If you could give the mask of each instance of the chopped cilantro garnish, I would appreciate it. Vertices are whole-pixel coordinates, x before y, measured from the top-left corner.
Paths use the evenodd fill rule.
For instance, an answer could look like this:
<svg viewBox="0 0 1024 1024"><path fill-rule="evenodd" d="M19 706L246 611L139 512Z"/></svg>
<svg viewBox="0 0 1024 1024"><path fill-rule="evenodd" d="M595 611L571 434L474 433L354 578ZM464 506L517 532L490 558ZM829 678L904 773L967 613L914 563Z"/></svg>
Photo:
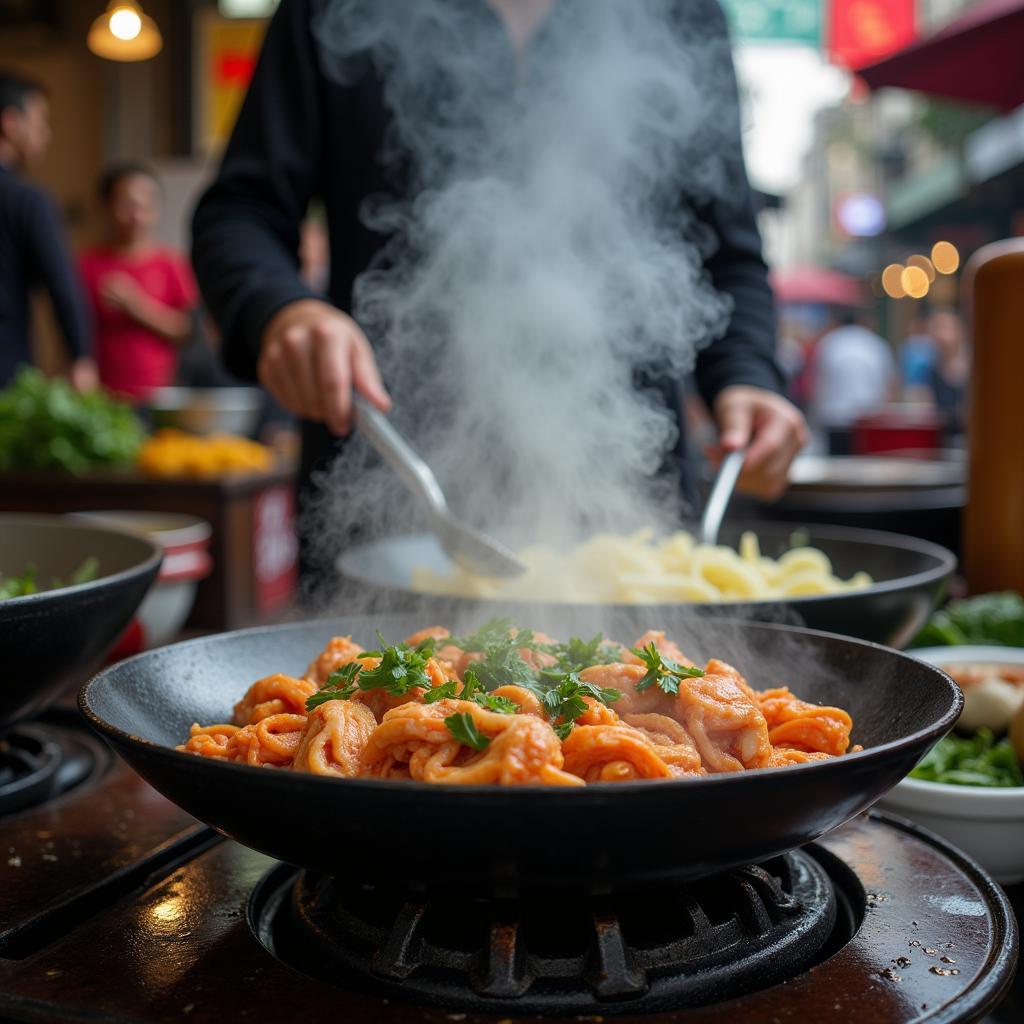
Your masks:
<svg viewBox="0 0 1024 1024"><path fill-rule="evenodd" d="M476 726L471 714L467 712L453 714L445 718L445 724L453 737L460 742L479 751L486 749L490 743L490 739L480 733Z"/></svg>
<svg viewBox="0 0 1024 1024"><path fill-rule="evenodd" d="M663 657L653 642L640 649L631 649L633 654L640 658L647 669L646 674L635 685L636 691L641 692L657 684L662 691L670 695L678 694L680 681L687 678L703 677L704 671L692 666L684 666Z"/></svg>

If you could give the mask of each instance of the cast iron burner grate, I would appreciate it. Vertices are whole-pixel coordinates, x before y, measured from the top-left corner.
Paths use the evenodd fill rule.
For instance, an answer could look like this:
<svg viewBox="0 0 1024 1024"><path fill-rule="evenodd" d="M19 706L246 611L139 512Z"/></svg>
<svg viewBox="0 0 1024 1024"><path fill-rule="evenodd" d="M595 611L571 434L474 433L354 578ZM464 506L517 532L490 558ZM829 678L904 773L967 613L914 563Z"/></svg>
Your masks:
<svg viewBox="0 0 1024 1024"><path fill-rule="evenodd" d="M644 1013L713 1003L765 987L796 974L831 952L837 917L848 919L848 907L818 860L802 850L769 861L684 885L594 894L563 892L505 900L439 894L416 895L386 886L364 886L283 866L269 873L252 896L249 921L270 952L295 969L335 984L354 985L383 995L465 1011L507 1013Z"/></svg>
<svg viewBox="0 0 1024 1024"><path fill-rule="evenodd" d="M104 747L83 730L74 712L58 709L49 712L44 720L16 727L0 737L0 818L42 803L69 791L106 768L109 763L109 755Z"/></svg>

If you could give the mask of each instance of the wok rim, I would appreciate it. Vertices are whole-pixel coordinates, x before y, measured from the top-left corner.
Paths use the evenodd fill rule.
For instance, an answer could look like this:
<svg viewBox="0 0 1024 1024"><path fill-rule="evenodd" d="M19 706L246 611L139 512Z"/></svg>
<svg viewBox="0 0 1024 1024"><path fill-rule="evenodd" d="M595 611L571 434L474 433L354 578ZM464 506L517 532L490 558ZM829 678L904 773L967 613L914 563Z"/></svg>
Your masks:
<svg viewBox="0 0 1024 1024"><path fill-rule="evenodd" d="M129 539L148 548L149 552L145 558L124 569L82 583L39 591L35 593L0 600L0 614L9 609L26 608L47 602L69 599L135 579L149 571L157 571L163 560L164 554L162 547L150 537L135 531L114 528L104 524L73 520L73 514L47 514L24 515L16 513L0 513L0 526L11 527L22 524L82 533L100 533Z"/></svg>
<svg viewBox="0 0 1024 1024"><path fill-rule="evenodd" d="M793 605L799 607L850 597L870 597L937 584L950 576L956 567L958 559L952 551L936 543L908 535L864 528L775 521L755 523L745 522L722 524L726 527L758 533L766 528L773 534L803 530L821 534L822 539L862 543L878 549L912 550L935 559L936 565L906 576L874 582L867 587L824 594L784 596L711 602L660 601L656 602L607 603L483 596L413 589L409 584L398 585L347 571L343 566L350 553L391 541L434 536L428 532L400 534L359 545L340 555L334 563L338 573L351 582L396 591L423 599L460 601L486 605L497 604L567 608L611 608L634 609L665 607L684 609L712 609Z"/></svg>
<svg viewBox="0 0 1024 1024"><path fill-rule="evenodd" d="M866 761L880 754L896 753L923 742L934 743L951 729L962 711L964 699L960 686L939 667L882 644L818 630L784 624L717 619L716 626L723 623L741 628L760 629L820 638L877 650L911 663L915 669L927 668L951 689L952 704L935 723L903 737L826 760L781 767L718 773L704 777L597 783L576 787L531 785L517 786L485 785L442 785L416 781L366 778L338 778L276 770L271 777L290 775L301 785L337 786L373 792L431 793L438 799L456 799L464 795L513 801L541 793L552 794L547 799L571 795L575 800L588 791L598 801L625 788L631 792L658 793L695 785L737 785L761 778L773 779L781 772L803 771L832 772L850 760ZM90 689L102 680L148 658L166 655L167 651L214 643L220 638L240 638L252 635L293 631L300 627L330 628L340 620L336 617L305 620L266 627L254 627L198 637L134 655L96 673L80 689L77 704L90 726L119 745L126 744L162 759L165 764L184 764L183 758L195 763L197 756L128 732L102 718L89 704ZM237 778L268 777L265 767L198 757L211 771L235 773ZM343 619L346 623L365 622L369 625L384 616L354 616Z"/></svg>

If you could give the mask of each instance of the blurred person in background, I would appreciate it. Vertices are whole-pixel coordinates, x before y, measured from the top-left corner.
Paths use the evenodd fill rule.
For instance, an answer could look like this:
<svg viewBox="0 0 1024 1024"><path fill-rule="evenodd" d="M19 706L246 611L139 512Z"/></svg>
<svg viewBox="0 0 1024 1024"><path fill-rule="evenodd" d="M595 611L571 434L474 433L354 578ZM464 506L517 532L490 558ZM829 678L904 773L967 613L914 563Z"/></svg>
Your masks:
<svg viewBox="0 0 1024 1024"><path fill-rule="evenodd" d="M935 354L922 380L906 390L908 399L926 402L944 418L947 443L964 432L964 406L970 366L970 359L963 322L953 309L941 308L931 312L926 319L924 332Z"/></svg>
<svg viewBox="0 0 1024 1024"><path fill-rule="evenodd" d="M197 292L189 264L183 254L156 241L154 234L160 218L160 186L154 172L141 163L124 163L109 168L101 177L98 188L106 223L106 240L80 254L79 265L93 319L97 362L101 381L108 389L137 401L144 400L153 390L175 383L180 350L193 338Z"/></svg>
<svg viewBox="0 0 1024 1024"><path fill-rule="evenodd" d="M829 455L850 455L850 431L856 420L894 398L897 384L896 366L890 347L885 340L866 325L866 316L862 311L844 310L836 314L836 325L823 336L816 347L814 363L814 385L810 403L812 423L827 433Z"/></svg>
<svg viewBox="0 0 1024 1024"><path fill-rule="evenodd" d="M96 368L90 353L88 322L59 216L52 200L43 190L23 179L22 173L44 157L50 143L49 102L42 85L0 69L0 387L8 383L19 365L31 363L30 320L30 294L39 285L47 289L70 363L70 378L78 389L89 389L96 385Z"/></svg>
<svg viewBox="0 0 1024 1024"><path fill-rule="evenodd" d="M927 332L925 318L915 315L910 331L899 348L899 366L904 392L904 398L908 401L920 400L922 386L926 387L935 363L936 355L934 343Z"/></svg>

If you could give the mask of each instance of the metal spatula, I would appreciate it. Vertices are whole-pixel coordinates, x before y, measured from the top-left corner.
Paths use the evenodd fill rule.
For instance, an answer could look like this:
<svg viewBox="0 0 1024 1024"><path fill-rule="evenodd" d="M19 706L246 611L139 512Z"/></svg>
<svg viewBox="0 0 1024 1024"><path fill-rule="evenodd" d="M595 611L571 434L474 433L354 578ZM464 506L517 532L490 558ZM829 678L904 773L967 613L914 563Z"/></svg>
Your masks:
<svg viewBox="0 0 1024 1024"><path fill-rule="evenodd" d="M438 538L446 554L460 567L480 575L509 577L523 574L527 568L510 550L500 543L457 519L450 510L447 501L433 472L392 425L386 416L357 394L353 396L356 426L367 440L398 475L429 514L431 528Z"/></svg>

